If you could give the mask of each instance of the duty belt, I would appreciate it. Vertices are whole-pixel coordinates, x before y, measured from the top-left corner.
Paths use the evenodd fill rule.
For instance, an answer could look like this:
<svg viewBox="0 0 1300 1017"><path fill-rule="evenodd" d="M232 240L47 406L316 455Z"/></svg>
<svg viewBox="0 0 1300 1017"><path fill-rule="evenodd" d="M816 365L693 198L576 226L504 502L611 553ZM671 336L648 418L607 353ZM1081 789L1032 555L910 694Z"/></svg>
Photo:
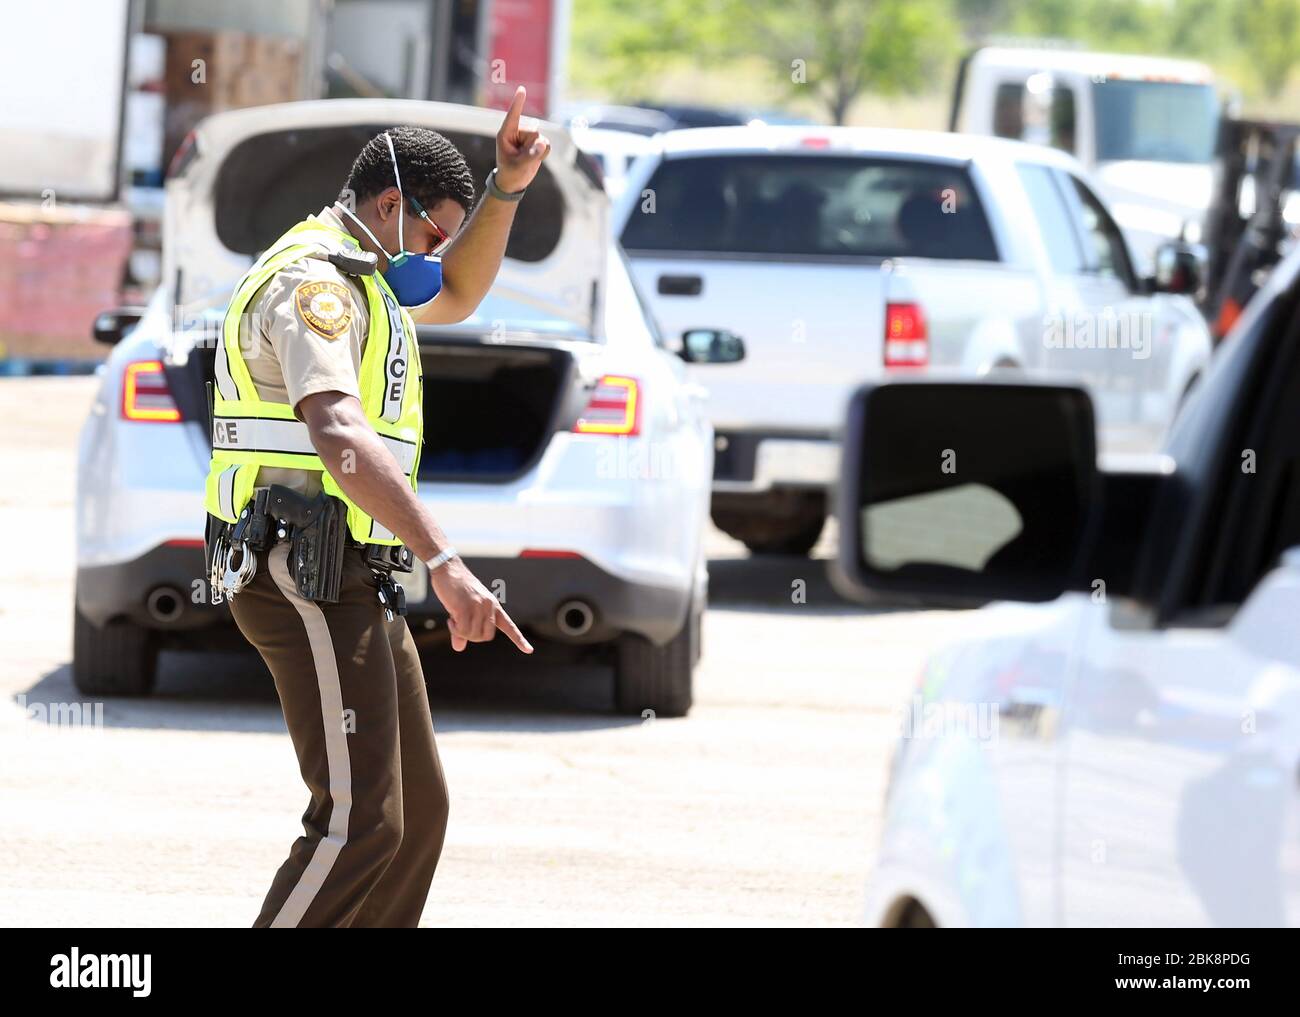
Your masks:
<svg viewBox="0 0 1300 1017"><path fill-rule="evenodd" d="M287 567L300 596L321 603L337 603L341 586L344 555L348 548L363 548L363 558L378 580L379 600L391 622L395 614L405 614L404 589L392 577L391 572L411 572L414 560L409 549L401 545L364 544L351 538L347 528L347 509L343 500L321 493L314 498L306 497L280 484L258 489L233 525L209 515L205 544L213 604L234 596L256 575L257 557L282 540L291 541Z"/></svg>

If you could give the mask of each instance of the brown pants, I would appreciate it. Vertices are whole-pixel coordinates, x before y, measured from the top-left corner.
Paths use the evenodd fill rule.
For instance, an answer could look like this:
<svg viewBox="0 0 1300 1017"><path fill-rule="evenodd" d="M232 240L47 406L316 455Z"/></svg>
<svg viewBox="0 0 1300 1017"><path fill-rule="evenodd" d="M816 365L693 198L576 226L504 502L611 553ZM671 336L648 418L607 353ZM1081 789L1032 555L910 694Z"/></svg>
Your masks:
<svg viewBox="0 0 1300 1017"><path fill-rule="evenodd" d="M404 617L386 622L372 575L355 547L348 549L339 603L319 604L299 597L287 568L287 541L260 555L254 580L229 601L237 626L261 654L273 676L303 778L312 795L302 820L305 834L297 839L275 876L254 927L415 927L419 922L444 841L449 803L419 657Z"/></svg>

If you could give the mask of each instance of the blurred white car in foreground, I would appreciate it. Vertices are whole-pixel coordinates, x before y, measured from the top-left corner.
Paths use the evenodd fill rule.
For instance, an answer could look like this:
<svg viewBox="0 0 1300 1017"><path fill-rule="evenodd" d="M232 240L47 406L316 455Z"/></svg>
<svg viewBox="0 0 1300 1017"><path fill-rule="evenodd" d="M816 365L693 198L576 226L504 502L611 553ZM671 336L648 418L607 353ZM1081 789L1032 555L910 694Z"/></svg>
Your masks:
<svg viewBox="0 0 1300 1017"><path fill-rule="evenodd" d="M622 711L678 715L689 709L707 579L701 538L708 505L713 440L698 387L685 381L682 359L665 348L636 292L622 254L607 236L607 198L562 129L547 127L554 148L522 204L497 284L474 317L461 325L418 329L425 383L425 446L420 459L419 490L474 572L502 599L516 622L536 635L615 663L616 702ZM426 102L335 99L222 113L203 122L167 184L164 283L135 327L111 354L81 440L78 479L74 679L87 694L144 694L152 687L158 648L202 646L233 631L226 606L208 604L203 579L203 482L210 454L205 391L221 314L236 281L257 254L287 227L333 201L356 153L376 132L397 123L437 128L462 150L479 182L492 166L500 112ZM410 622L418 634L443 614L420 565L407 584ZM705 333L683 353L706 358L739 351ZM103 316L103 337L119 339L125 320Z"/></svg>
<svg viewBox="0 0 1300 1017"><path fill-rule="evenodd" d="M865 916L869 925L1272 926L1300 924L1300 463L1300 251L1285 260L1226 339L1158 456L1097 464L1090 401L1080 388L1025 384L896 382L863 391L854 401L846 436L841 565L856 592L1043 602L1035 605L1000 605L983 612L980 637L937 653L919 675L893 760L880 853L868 886ZM945 474L940 465L946 450L956 467Z"/></svg>

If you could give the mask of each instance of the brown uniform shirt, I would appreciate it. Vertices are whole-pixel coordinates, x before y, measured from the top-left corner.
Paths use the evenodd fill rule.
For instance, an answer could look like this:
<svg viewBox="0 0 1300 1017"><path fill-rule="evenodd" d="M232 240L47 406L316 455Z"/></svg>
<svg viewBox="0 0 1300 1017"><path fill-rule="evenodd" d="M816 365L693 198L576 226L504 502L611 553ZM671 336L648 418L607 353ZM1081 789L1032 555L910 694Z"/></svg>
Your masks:
<svg viewBox="0 0 1300 1017"><path fill-rule="evenodd" d="M309 257L294 262L271 277L254 295L240 326L241 351L260 399L291 404L300 420L298 404L306 396L331 390L361 398L359 387L360 366L369 329L368 302L362 284L323 258ZM282 484L311 498L321 490L321 471L262 467L256 485ZM336 229L347 230L341 218L326 207L315 218Z"/></svg>

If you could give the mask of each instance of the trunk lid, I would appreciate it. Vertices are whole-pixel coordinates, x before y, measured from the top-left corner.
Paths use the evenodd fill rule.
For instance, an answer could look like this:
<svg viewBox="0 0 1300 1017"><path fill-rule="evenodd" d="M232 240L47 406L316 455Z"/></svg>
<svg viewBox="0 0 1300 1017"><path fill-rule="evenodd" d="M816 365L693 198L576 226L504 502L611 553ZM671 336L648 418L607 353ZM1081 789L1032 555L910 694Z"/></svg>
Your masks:
<svg viewBox="0 0 1300 1017"><path fill-rule="evenodd" d="M178 159L168 182L164 228L164 279L189 327L223 309L238 279L259 252L295 222L336 200L361 145L384 129L400 123L431 128L447 136L465 156L481 194L484 179L495 163L495 137L503 115L498 111L442 103L378 99L301 102L226 112L204 120ZM518 211L510 241L493 293L599 338L609 200L564 129L549 123L541 125L553 148Z"/></svg>

